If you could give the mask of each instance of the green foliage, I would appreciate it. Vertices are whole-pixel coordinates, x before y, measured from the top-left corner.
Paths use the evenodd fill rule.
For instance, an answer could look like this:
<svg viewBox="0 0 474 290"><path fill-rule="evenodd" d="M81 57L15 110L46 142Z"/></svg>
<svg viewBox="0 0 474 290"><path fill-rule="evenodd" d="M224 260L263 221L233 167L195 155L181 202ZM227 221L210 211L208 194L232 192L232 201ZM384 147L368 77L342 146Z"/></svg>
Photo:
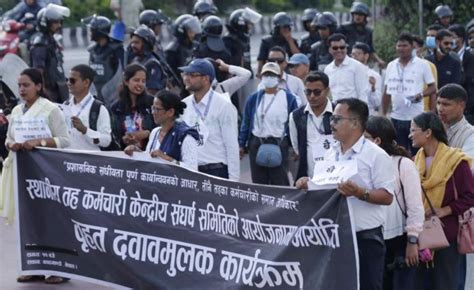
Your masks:
<svg viewBox="0 0 474 290"><path fill-rule="evenodd" d="M252 3L257 9L262 11L263 12L269 12L282 11L291 8L289 1L281 0L253 0Z"/></svg>
<svg viewBox="0 0 474 290"><path fill-rule="evenodd" d="M375 50L380 57L384 60L388 62L396 57L395 53L395 40L397 37L398 33L394 26L392 22L387 20L383 20L376 23L374 31L374 42Z"/></svg>
<svg viewBox="0 0 474 290"><path fill-rule="evenodd" d="M113 12L109 9L110 0L83 0L79 1L75 0L64 0L63 3L66 6L71 10L71 16L65 19L65 26L70 26L79 25L81 18L83 18L95 14L105 16L114 19Z"/></svg>

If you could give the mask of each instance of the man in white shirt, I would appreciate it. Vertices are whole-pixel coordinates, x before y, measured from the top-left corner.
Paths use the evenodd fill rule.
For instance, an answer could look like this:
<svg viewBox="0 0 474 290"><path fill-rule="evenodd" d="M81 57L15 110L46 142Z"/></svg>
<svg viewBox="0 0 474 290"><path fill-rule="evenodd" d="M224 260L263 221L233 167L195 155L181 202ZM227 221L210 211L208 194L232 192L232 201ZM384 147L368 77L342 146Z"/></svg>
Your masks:
<svg viewBox="0 0 474 290"><path fill-rule="evenodd" d="M296 98L297 106L305 105L307 102L306 97L304 93L304 85L302 80L295 76L287 73L285 71L288 64L287 59L287 55L284 49L278 46L275 46L270 49L268 56L267 62L273 62L278 64L280 68L281 73L278 88L287 90L291 92ZM258 84L258 90L262 90L265 89L261 82Z"/></svg>
<svg viewBox="0 0 474 290"><path fill-rule="evenodd" d="M299 53L292 55L288 63L290 73L295 76L302 80L303 82L310 72L310 61L308 57L304 54L302 53Z"/></svg>
<svg viewBox="0 0 474 290"><path fill-rule="evenodd" d="M383 286L383 279L385 247L382 230L382 226L384 222L385 210L383 205L388 205L393 201L394 185L394 170L392 160L381 148L365 138L363 134L368 117L368 108L366 103L354 98L342 99L338 101L331 119L332 134L337 141L325 155L324 160L335 164L343 162L350 166L357 166L357 175L338 185L338 192L347 197L347 201L352 213L356 233L359 256L359 267L360 289L376 289L381 290ZM307 189L308 185L308 177L301 177L296 184L297 188Z"/></svg>
<svg viewBox="0 0 474 290"><path fill-rule="evenodd" d="M414 44L413 36L408 33L401 33L397 40L396 46L396 50L399 57L388 64L385 77L385 81L384 94L382 98L382 114L387 115L390 106L392 107L391 118L397 132L396 140L398 144L409 150L413 155L417 152L413 149L411 140L408 137L410 133L410 124L412 119L417 115L423 112L423 96L431 95L436 91L434 78L431 70L428 64L424 60L412 55ZM425 84L428 86L424 89Z"/></svg>
<svg viewBox="0 0 474 290"><path fill-rule="evenodd" d="M329 86L331 91L333 104L339 99L348 98L356 98L368 103L368 76L367 67L347 55L347 45L345 36L339 33L335 33L328 38L329 48L329 52L333 57L333 61L323 70L328 76L330 81Z"/></svg>
<svg viewBox="0 0 474 290"><path fill-rule="evenodd" d="M352 48L351 54L354 59L360 62L365 65L368 71L368 80L369 86L368 95L368 99L369 115L375 115L378 111L381 103L383 83L381 75L374 70L368 67L368 62L370 55L370 48L366 43L357 42Z"/></svg>
<svg viewBox="0 0 474 290"><path fill-rule="evenodd" d="M198 152L198 170L204 173L236 181L238 181L240 176L240 167L238 137L237 110L229 100L220 94L214 91L211 87L212 82L215 78L215 71L213 66L208 60L202 59L195 59L187 66L178 68L182 71L183 81L187 90L193 94L183 100L187 106L181 118L185 122L190 126L195 127L199 132L204 142L203 146L199 147Z"/></svg>
<svg viewBox="0 0 474 290"><path fill-rule="evenodd" d="M68 82L68 86L71 97L61 106L63 110L70 132L71 142L68 149L73 149L99 151L101 147L107 147L111 142L111 123L109 113L105 106L95 99L89 90L94 78L95 73L93 69L83 63L72 68L69 74ZM89 123L92 121L94 124Z"/></svg>
<svg viewBox="0 0 474 290"><path fill-rule="evenodd" d="M289 123L289 128L292 147L299 158L299 164L296 179L305 176L312 177L314 168L315 161L322 160L326 152L331 146L334 140L331 134L330 120L333 110L332 104L328 98L329 92L329 78L322 72L313 72L305 78L305 92L308 99L308 103L294 111L290 114Z"/></svg>

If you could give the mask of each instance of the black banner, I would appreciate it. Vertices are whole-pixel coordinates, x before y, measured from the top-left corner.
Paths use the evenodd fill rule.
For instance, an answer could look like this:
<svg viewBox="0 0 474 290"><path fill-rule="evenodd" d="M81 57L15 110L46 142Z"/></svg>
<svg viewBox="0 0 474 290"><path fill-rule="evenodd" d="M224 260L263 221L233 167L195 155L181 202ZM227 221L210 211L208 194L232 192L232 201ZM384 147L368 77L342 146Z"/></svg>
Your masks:
<svg viewBox="0 0 474 290"><path fill-rule="evenodd" d="M33 152L19 152L16 157L17 189L17 219L19 226L21 269L23 274L54 274L75 279L85 279L108 285L144 289L357 289L358 280L355 246L346 199L333 190L305 192L285 187L272 187L233 182L192 172L178 166L105 156L49 150L37 150Z"/></svg>

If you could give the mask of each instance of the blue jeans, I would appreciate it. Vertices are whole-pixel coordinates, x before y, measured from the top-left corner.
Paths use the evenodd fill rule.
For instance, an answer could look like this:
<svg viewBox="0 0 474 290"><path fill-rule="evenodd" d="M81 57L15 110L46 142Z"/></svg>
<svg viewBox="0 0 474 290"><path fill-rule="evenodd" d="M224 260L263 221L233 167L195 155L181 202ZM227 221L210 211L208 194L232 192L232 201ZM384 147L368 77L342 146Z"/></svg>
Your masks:
<svg viewBox="0 0 474 290"><path fill-rule="evenodd" d="M409 153L414 156L418 150L419 149L413 148L411 139L409 138L411 121L397 120L392 118L391 120L395 128L396 132L396 140L397 144L403 147L408 150Z"/></svg>

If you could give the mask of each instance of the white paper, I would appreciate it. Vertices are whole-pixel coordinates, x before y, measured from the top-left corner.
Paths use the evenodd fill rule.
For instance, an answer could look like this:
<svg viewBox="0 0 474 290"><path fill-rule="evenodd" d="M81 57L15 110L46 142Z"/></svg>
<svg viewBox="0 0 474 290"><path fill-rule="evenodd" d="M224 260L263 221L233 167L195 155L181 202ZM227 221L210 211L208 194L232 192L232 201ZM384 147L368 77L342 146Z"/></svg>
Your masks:
<svg viewBox="0 0 474 290"><path fill-rule="evenodd" d="M29 140L51 138L52 135L46 120L45 118L22 118L14 120L12 125L14 132L14 138L17 143L23 143Z"/></svg>
<svg viewBox="0 0 474 290"><path fill-rule="evenodd" d="M311 184L308 185L309 189L325 189L336 188L339 183L352 179L357 175L358 171L357 160L346 160L344 161L319 161L315 163L314 171L314 175L311 180Z"/></svg>

